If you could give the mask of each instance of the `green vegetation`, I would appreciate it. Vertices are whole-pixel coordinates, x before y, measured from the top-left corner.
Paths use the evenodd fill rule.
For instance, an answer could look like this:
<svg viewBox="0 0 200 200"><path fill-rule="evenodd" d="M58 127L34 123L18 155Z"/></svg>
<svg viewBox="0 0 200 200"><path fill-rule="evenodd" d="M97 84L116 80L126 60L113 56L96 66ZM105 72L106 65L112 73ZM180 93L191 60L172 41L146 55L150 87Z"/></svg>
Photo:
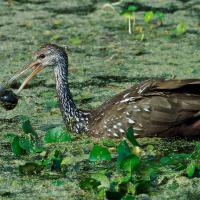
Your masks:
<svg viewBox="0 0 200 200"><path fill-rule="evenodd" d="M111 160L111 155L107 148L99 146L100 145L94 145L94 146L90 153L90 161L95 161L102 160L100 161L107 160Z"/></svg>
<svg viewBox="0 0 200 200"><path fill-rule="evenodd" d="M49 143L64 142L71 141L71 137L63 128L59 127L52 129L47 132L44 137L44 139L45 143Z"/></svg>
<svg viewBox="0 0 200 200"><path fill-rule="evenodd" d="M10 141L12 150L15 155L17 156L21 156L21 155L33 153L38 151L39 144L38 141L38 136L34 129L32 127L28 118L26 117L22 117L22 126L23 134L22 134L19 136L12 133L8 133L6 136L6 138Z"/></svg>
<svg viewBox="0 0 200 200"><path fill-rule="evenodd" d="M148 24L152 22L154 15L153 11L147 11L149 12L145 12L144 17L145 24L146 22Z"/></svg>
<svg viewBox="0 0 200 200"><path fill-rule="evenodd" d="M157 19L157 24L159 25L163 25L163 21L165 18L165 14L159 11L156 11L155 15Z"/></svg>
<svg viewBox="0 0 200 200"><path fill-rule="evenodd" d="M81 187L86 190L93 190L100 199L106 196L110 199L135 199L135 195L144 193L148 193L152 191L153 184L159 177L163 172L163 167L173 168L177 171L179 171L189 177L200 177L200 165L199 158L200 144L197 144L194 151L191 154L181 153L180 154L176 153L170 154L159 158L156 154L154 157L147 154L153 150L153 146L149 145L146 152L142 152L146 156L141 156L142 149L139 150L140 154L136 153L135 149L138 149L138 143L134 137L133 131L130 127L125 135L127 139L120 142L116 148L117 154L117 160L113 159L115 167L109 170L107 166L103 169L103 162L102 167L99 171L99 173L92 174L80 182ZM96 162L95 167L99 166L99 161L104 161L106 156L111 155L104 149L104 151L96 151L96 159L94 158L91 160ZM91 153L93 155L94 148Z"/></svg>
<svg viewBox="0 0 200 200"><path fill-rule="evenodd" d="M122 16L128 21L128 33L131 34L135 32L138 33L138 32L141 33L141 40L145 39L144 38L144 34L143 29L141 26L136 26L137 10L138 10L137 6L133 5L128 5L128 6L123 8L119 13ZM155 13L152 11L146 11L144 14L144 23L148 25L148 27L152 29L152 28L157 27L163 25L163 21L165 17L165 14L159 11L156 11ZM110 8L114 11L116 12L115 7L116 6L123 3L123 1L118 1L120 2L110 4L106 4L102 7L105 8Z"/></svg>
<svg viewBox="0 0 200 200"><path fill-rule="evenodd" d="M163 25L165 17L165 14L162 12L158 11L154 12L150 10L151 11L148 11L144 12L144 16L143 21L144 19L144 24L146 24L148 29L144 26L138 25L139 26L136 25L137 13L138 8L133 4L134 5L128 5L128 7L124 7L120 13L120 15L124 17L128 22L128 33L131 34L135 32L141 34L140 38L141 42L144 38L145 34L145 32L149 32L148 28L149 29L151 30L159 27ZM171 29L171 36L174 37L174 36L177 37L184 34L187 30L187 25L185 21L180 21L182 22L178 23L175 29ZM104 9L106 7L112 8L115 12L115 6L120 4L124 2L122 1L112 4L108 4L104 5ZM169 34L170 36L170 31Z"/></svg>
<svg viewBox="0 0 200 200"><path fill-rule="evenodd" d="M128 8L123 10L120 14L125 18L128 20L128 30L129 34L132 34L132 30L134 30L135 23L136 19L136 15L135 12L137 9L137 7L135 6L128 6Z"/></svg>
<svg viewBox="0 0 200 200"><path fill-rule="evenodd" d="M51 42L66 47L69 55L69 81L72 94L79 108L90 109L95 108L116 94L133 85L147 79L161 78L168 79L199 78L199 9L195 0L185 1L153 1L149 0L141 1L132 1L128 4L123 0L121 4L112 3L114 9L101 9L106 1L80 0L23 0L13 1L9 5L4 1L0 1L0 40L1 44L0 51L1 66L0 71L0 83L9 80L11 76L32 61L32 53L42 45ZM71 140L64 142L56 142L52 132L51 138L54 142L48 143L44 140L46 133L57 127L64 127L56 95L54 78L52 68L47 68L42 72L22 91L18 106L14 110L6 112L0 108L0 199L37 199L102 200L106 195L111 197L115 196L122 199L175 199L180 200L199 199L200 193L200 188L198 148L199 139L177 138L140 138L136 140L140 146L133 145L128 139L128 135L124 141L106 138L93 138L86 135L71 135ZM134 5L138 8L134 12L136 25L132 29L132 34L128 34L128 19L119 14L130 5ZM38 138L34 136L34 132L26 133L22 130L23 119L19 119L21 115L27 115L32 128L37 134ZM102 147L108 156L100 155L96 161L90 161L90 155L94 146ZM119 164L119 144L130 151L122 165ZM174 33L176 26L183 22L186 26L186 31L181 34ZM153 11L154 17L147 25L144 20L145 12ZM20 78L14 88L21 84L24 78ZM140 161L139 166L134 167L133 163L137 163L138 157ZM66 138L70 138L69 133L65 131ZM161 15L157 15L155 11L160 11Z"/></svg>
<svg viewBox="0 0 200 200"><path fill-rule="evenodd" d="M23 165L19 165L19 170L20 174L31 175L36 174L40 174L41 171L45 168L51 168L51 171L55 171L60 172L61 170L61 164L63 157L61 152L57 149L52 150L51 152L46 152L44 144L53 143L58 143L67 142L71 141L71 137L65 130L60 127L54 128L49 130L44 136L43 142L38 138L38 134L36 132L32 127L30 123L30 120L26 117L22 117L21 123L23 132L20 136L13 134L9 133L6 135L6 139L11 143L11 148L14 154L19 157L19 156L23 156L27 154L33 157L31 161L29 161ZM34 156L40 155L40 159L34 159Z"/></svg>
<svg viewBox="0 0 200 200"><path fill-rule="evenodd" d="M79 185L83 190L93 192L100 199L108 198L109 199L135 199L136 195L143 194L143 193L150 194L153 189L153 183L161 176L163 167L169 166L168 167L179 171L190 178L195 177L200 177L200 144L198 143L192 153L171 153L161 157L157 155L152 156L151 153L154 149L153 145L148 145L145 151L135 138L132 128L129 128L126 133L126 139L121 140L116 146L110 139L106 139L102 144L94 144L87 158L95 172L90 173L89 175L85 174L81 179ZM65 177L65 167L67 163L64 152L61 152L56 146L56 144L72 141L71 137L68 132L59 127L51 129L44 135L43 141L40 141L36 132L31 126L30 121L27 117L23 117L22 124L23 133L19 136L12 134L7 134L6 137L10 142L13 153L17 156L24 156L26 153L30 155L31 159L24 164L19 166L19 173L22 175L35 175L41 176L41 172L50 175L53 170L59 176ZM48 149L46 145L50 143L53 145L50 151ZM112 155L110 152L112 149Z"/></svg>
<svg viewBox="0 0 200 200"><path fill-rule="evenodd" d="M187 31L187 26L186 22L183 21L179 23L176 27L174 31L174 34L177 36L179 36L183 34Z"/></svg>

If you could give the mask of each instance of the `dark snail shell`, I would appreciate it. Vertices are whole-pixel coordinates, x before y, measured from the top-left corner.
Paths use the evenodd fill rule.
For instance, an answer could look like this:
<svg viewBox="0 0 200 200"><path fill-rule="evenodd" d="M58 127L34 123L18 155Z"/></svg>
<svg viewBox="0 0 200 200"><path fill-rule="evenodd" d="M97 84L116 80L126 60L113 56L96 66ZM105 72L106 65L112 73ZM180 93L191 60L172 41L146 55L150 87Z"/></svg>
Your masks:
<svg viewBox="0 0 200 200"><path fill-rule="evenodd" d="M2 86L0 86L0 105L6 110L11 110L15 108L18 102L18 98L19 98L13 91L6 88Z"/></svg>

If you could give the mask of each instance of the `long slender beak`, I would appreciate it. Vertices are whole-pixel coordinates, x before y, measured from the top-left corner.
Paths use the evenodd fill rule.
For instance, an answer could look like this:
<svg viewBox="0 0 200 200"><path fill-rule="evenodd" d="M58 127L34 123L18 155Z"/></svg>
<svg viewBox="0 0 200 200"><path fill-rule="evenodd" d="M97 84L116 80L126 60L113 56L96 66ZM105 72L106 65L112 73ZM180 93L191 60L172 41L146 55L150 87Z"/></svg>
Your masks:
<svg viewBox="0 0 200 200"><path fill-rule="evenodd" d="M28 83L34 76L44 69L44 67L41 63L40 61L35 61L33 62L24 69L12 77L7 83L7 85L9 85L15 80L25 73L30 69L34 69L33 70L31 73L24 81L21 85L19 89L17 90L16 94L19 94L21 91Z"/></svg>

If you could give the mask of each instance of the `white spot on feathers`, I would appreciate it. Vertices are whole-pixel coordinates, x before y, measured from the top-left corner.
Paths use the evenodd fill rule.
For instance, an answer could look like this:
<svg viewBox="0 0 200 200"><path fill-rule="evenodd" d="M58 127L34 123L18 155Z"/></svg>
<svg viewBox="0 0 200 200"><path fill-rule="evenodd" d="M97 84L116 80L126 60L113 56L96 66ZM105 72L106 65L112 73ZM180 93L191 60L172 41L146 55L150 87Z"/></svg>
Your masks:
<svg viewBox="0 0 200 200"><path fill-rule="evenodd" d="M131 93L127 93L122 97L125 98Z"/></svg>
<svg viewBox="0 0 200 200"><path fill-rule="evenodd" d="M124 130L120 128L119 131L122 133L126 132Z"/></svg>
<svg viewBox="0 0 200 200"><path fill-rule="evenodd" d="M114 129L118 129L118 128L115 124L113 127Z"/></svg>
<svg viewBox="0 0 200 200"><path fill-rule="evenodd" d="M134 97L129 97L131 98L127 98L125 99L120 101L120 103L122 103L130 101L134 99Z"/></svg>
<svg viewBox="0 0 200 200"><path fill-rule="evenodd" d="M122 126L122 124L123 123L119 122L118 121L117 126Z"/></svg>
<svg viewBox="0 0 200 200"><path fill-rule="evenodd" d="M128 123L133 124L135 123L135 121L129 118L128 119Z"/></svg>

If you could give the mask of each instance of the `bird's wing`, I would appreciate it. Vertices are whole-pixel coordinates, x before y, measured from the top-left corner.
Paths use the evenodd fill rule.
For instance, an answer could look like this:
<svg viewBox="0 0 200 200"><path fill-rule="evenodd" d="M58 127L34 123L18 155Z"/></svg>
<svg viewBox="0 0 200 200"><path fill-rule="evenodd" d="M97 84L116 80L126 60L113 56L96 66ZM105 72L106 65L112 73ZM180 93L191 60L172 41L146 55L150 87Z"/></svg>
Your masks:
<svg viewBox="0 0 200 200"><path fill-rule="evenodd" d="M171 80L159 81L155 80L147 81L148 85L148 91L160 91L184 93L184 92L189 93L200 94L200 79L191 79L177 80L173 79L175 80Z"/></svg>
<svg viewBox="0 0 200 200"><path fill-rule="evenodd" d="M200 80L181 80L159 81L149 80L137 85L136 85L129 89L115 96L110 100L108 102L104 103L100 110L96 119L98 119L98 130L103 129L108 129L110 132L110 134L115 133L118 135L123 131L125 131L129 126L133 126L135 133L142 136L142 135L151 136L158 133L161 137L168 135L178 134L177 129L179 132L179 127L186 123L190 120L197 114L200 109ZM171 131L169 133L165 132L169 130ZM103 133L107 130L102 130ZM119 126L118 128L117 123Z"/></svg>
<svg viewBox="0 0 200 200"><path fill-rule="evenodd" d="M143 83L133 85L132 87L116 95L108 101L107 101L98 108L98 110L107 110L109 107L119 103L128 103L134 101L136 101L145 97L146 96L163 96L172 94L181 93L185 95L185 93L193 95L200 95L200 79L187 79L183 80L165 80L167 81L159 80L149 80L142 82Z"/></svg>

